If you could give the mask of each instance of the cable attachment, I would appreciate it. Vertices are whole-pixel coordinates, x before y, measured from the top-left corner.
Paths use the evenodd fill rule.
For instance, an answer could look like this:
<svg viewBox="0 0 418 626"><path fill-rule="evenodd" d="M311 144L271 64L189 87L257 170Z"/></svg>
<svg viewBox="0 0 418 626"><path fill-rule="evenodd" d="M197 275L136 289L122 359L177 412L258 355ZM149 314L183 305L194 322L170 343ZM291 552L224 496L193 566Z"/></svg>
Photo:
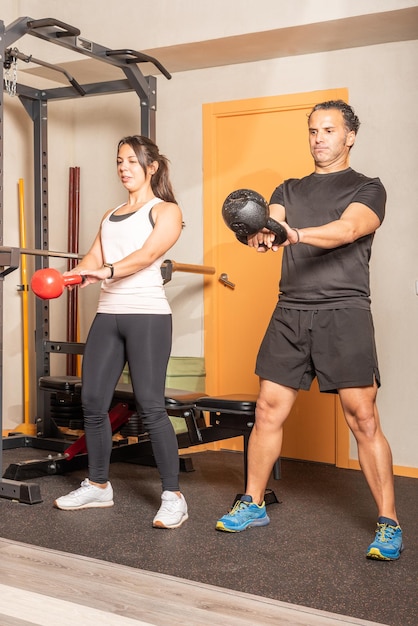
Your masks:
<svg viewBox="0 0 418 626"><path fill-rule="evenodd" d="M9 49L5 51L4 72L4 83L6 91L9 96L13 97L16 95L17 77L17 56L15 55L13 50Z"/></svg>

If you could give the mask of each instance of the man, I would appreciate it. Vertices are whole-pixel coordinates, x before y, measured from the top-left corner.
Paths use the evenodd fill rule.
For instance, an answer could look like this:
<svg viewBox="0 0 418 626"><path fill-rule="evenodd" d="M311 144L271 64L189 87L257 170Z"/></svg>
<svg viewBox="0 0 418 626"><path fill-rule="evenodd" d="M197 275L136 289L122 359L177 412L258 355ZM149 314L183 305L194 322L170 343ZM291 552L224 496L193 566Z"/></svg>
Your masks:
<svg viewBox="0 0 418 626"><path fill-rule="evenodd" d="M376 397L380 381L370 306L369 262L374 234L384 219L386 192L379 179L367 177L349 168L349 157L360 123L352 108L341 100L320 103L314 107L308 118L310 150L314 160L314 172L305 178L287 180L274 191L270 203L270 216L286 228L279 299L257 356L256 373L261 378L255 421L248 447L248 477L246 493L230 512L217 521L216 529L229 532L238 532L250 527L267 525L269 521L263 499L268 479L281 450L283 425L291 410L299 389L308 390L315 375L322 392L338 393L347 423L356 438L360 464L378 509L378 521L375 539L367 549L367 558L386 560L398 559L402 549L402 534L395 507L391 451L380 426ZM273 244L274 234L265 229L248 239L248 245L262 252L279 249Z"/></svg>

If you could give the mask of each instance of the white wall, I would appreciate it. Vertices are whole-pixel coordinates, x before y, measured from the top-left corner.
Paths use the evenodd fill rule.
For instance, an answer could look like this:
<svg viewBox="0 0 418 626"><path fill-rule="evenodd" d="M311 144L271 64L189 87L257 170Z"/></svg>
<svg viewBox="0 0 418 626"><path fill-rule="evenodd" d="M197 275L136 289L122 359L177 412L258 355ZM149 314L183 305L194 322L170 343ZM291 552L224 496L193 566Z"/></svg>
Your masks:
<svg viewBox="0 0 418 626"><path fill-rule="evenodd" d="M157 143L172 163L172 176L187 226L171 257L180 262L201 263L203 256L202 229L202 103L346 87L362 124L352 156L352 166L370 176L380 176L388 191L387 217L376 237L372 262L372 296L382 380L379 403L383 427L391 443L396 465L418 467L418 455L416 451L418 388L416 381L418 345L418 297L415 293L415 282L418 278L418 218L415 205L417 194L417 79L418 41L412 41L272 60L175 74L170 82L158 77ZM158 2L143 9L143 2L126 0L123 15L109 4L102 21L92 9L99 2L75 0L57 9L57 2L29 0L15 3L19 9L6 23L23 14L38 18L51 15L81 28L83 35L105 46L145 48L316 21L363 13L415 6L416 2L397 2L388 0L339 2L299 2L296 15L293 2L266 1L263 13L250 2L240 2L239 21L236 16L237 2ZM66 246L65 232L55 215L66 214L68 166L80 165L82 176L82 230L80 250L86 251L104 211L122 198L114 170L115 144L121 135L137 131L137 98L131 94L106 98L104 106L97 98L81 103L63 104L65 115L55 103L50 111L50 248ZM202 324L203 302L200 277L176 274L167 289L174 313L174 355L203 356ZM30 126L16 104L5 101L5 150L5 244L15 246L18 240L15 185L19 176L30 179L31 172L23 149L26 135L30 151ZM20 365L20 303L13 275L5 281L4 403L3 414L5 425L11 427L21 422ZM83 333L94 312L95 294L83 295ZM277 16L277 23L272 23L271 15Z"/></svg>

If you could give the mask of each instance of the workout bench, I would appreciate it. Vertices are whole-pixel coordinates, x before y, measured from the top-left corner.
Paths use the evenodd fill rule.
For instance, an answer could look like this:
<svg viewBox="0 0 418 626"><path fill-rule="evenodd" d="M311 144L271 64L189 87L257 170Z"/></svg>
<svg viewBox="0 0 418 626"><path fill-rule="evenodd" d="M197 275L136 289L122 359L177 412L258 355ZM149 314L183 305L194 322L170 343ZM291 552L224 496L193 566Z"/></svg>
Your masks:
<svg viewBox="0 0 418 626"><path fill-rule="evenodd" d="M41 414L36 420L36 437L29 437L16 432L3 440L3 449L30 447L52 451L46 459L38 459L11 464L4 473L4 478L15 480L23 480L40 476L67 473L87 466L87 455L84 436L75 439L69 433L65 434L60 427L82 429L81 390L81 379L76 376L44 376L39 379L39 389ZM114 443L110 462L129 462L147 465L155 465L150 442L147 433L143 432L141 422L138 418L131 386L126 384L119 384L115 390L109 414L113 432L123 432L125 427L129 432ZM166 388L166 407L169 414L185 418L186 432L176 435L180 448L185 448L200 442L199 429L193 408L195 399L201 397L201 393ZM180 469L184 471L194 471L190 457L180 456ZM133 437L137 440L134 444L128 437ZM136 425L136 431L132 430L132 425Z"/></svg>
<svg viewBox="0 0 418 626"><path fill-rule="evenodd" d="M205 426L204 418L195 411L195 401L201 397L201 392L195 392L170 388L165 388L165 407L169 415L173 417L180 417L185 420L186 430L177 434L178 447L181 449L190 447L202 443L201 429ZM122 435L140 438L137 444L130 444L129 457L117 459L144 465L155 465L151 445L143 428L142 422L136 411L135 399L131 385L126 383L119 383L115 389L111 407L116 406L120 403L126 403L132 412L127 422L120 430ZM193 471L192 458L180 455L180 469L184 471ZM115 452L113 461L120 455Z"/></svg>
<svg viewBox="0 0 418 626"><path fill-rule="evenodd" d="M82 428L81 395L81 378L74 376L44 376L39 379L42 413L36 420L37 437L24 437L24 446L55 451L59 454L49 454L47 459L38 459L9 465L3 478L17 480L70 472L87 466L87 455L84 436L72 440L64 435L59 426ZM248 441L255 419L256 395L237 394L209 397L197 392L165 388L165 405L169 415L185 418L186 431L177 434L178 445L180 449L241 436L244 442L244 489L246 484ZM120 432L122 436L119 441L114 441L110 462L126 462L155 466L151 444L137 412L131 384L119 383L115 389L109 414L113 433ZM18 433L5 440L4 448L23 447ZM180 455L180 470L193 471L192 458ZM265 495L266 504L279 502L270 488ZM280 478L280 460L276 461L273 472L275 480ZM208 414L208 425L204 418L204 413ZM237 493L236 500L242 495Z"/></svg>

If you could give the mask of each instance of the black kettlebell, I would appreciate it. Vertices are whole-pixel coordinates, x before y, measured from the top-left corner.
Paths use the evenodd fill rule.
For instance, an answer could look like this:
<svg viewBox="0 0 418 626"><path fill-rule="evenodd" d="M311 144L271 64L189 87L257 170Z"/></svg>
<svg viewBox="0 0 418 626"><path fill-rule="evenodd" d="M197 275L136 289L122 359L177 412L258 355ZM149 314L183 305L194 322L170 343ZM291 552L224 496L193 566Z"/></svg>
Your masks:
<svg viewBox="0 0 418 626"><path fill-rule="evenodd" d="M270 217L268 204L262 195L253 190L247 189L239 189L229 194L225 200L222 207L222 215L226 224L235 234L237 239L242 243L247 244L247 237L255 234L265 228L272 231L276 235L273 245L281 245L287 238L287 233L284 227L279 223Z"/></svg>

